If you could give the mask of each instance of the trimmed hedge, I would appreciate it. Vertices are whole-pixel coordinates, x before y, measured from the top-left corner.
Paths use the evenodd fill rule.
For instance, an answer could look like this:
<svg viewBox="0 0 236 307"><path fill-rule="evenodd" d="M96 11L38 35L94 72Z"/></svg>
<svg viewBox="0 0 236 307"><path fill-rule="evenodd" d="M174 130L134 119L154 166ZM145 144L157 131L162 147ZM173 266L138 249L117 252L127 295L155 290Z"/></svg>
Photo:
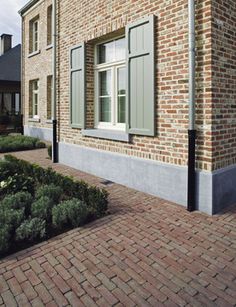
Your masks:
<svg viewBox="0 0 236 307"><path fill-rule="evenodd" d="M45 143L41 141L37 138L27 136L19 135L10 135L6 136L0 136L0 153L3 153L17 151L30 150L40 148L44 148L46 147Z"/></svg>
<svg viewBox="0 0 236 307"><path fill-rule="evenodd" d="M5 254L20 249L25 246L53 236L65 230L80 226L90 221L103 216L106 214L108 203L108 194L106 190L91 186L83 181L76 181L72 178L55 172L51 168L45 169L39 166L16 158L10 155L6 155L0 162L0 254Z"/></svg>

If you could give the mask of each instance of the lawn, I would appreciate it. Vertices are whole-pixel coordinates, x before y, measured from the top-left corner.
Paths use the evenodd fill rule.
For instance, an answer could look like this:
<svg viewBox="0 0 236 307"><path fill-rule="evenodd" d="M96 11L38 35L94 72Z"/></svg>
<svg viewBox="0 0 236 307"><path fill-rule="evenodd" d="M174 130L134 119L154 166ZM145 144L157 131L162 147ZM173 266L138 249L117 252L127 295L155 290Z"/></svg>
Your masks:
<svg viewBox="0 0 236 307"><path fill-rule="evenodd" d="M66 231L73 228L81 226L106 214L108 202L107 199L108 195L106 191L90 185L82 181L76 181L71 178L57 173L50 168L46 169L8 155L0 161L0 256L4 256Z"/></svg>
<svg viewBox="0 0 236 307"><path fill-rule="evenodd" d="M46 146L44 142L40 141L40 139L33 137L26 136L20 135L9 135L7 136L0 136L0 153L3 153L17 151L29 150L41 148L45 148Z"/></svg>

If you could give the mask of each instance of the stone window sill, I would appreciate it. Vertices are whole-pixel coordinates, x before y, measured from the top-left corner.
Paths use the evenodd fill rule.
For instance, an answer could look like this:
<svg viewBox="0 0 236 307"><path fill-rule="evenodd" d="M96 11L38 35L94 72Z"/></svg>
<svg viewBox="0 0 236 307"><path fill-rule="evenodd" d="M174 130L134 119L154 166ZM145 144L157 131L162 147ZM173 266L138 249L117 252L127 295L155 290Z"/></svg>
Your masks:
<svg viewBox="0 0 236 307"><path fill-rule="evenodd" d="M28 55L28 58L30 58L36 55L40 54L40 50L36 50L38 51L33 52Z"/></svg>
<svg viewBox="0 0 236 307"><path fill-rule="evenodd" d="M40 118L29 118L28 121L31 122L35 122L39 123L40 122Z"/></svg>
<svg viewBox="0 0 236 307"><path fill-rule="evenodd" d="M46 46L46 50L48 50L52 48L53 48L53 44L48 45Z"/></svg>
<svg viewBox="0 0 236 307"><path fill-rule="evenodd" d="M84 129L86 130L82 130L82 135L84 136L97 138L106 139L112 140L125 142L129 142L129 134L126 133L122 131L113 130L99 129Z"/></svg>
<svg viewBox="0 0 236 307"><path fill-rule="evenodd" d="M46 121L47 124L52 124L54 122L52 120L48 119Z"/></svg>

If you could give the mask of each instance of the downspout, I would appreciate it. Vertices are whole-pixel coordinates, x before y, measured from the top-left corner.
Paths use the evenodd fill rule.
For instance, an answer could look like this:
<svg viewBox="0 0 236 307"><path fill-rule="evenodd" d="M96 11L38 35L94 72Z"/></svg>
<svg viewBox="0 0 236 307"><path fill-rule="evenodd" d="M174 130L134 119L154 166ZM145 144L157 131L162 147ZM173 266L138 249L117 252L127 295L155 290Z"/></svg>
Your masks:
<svg viewBox="0 0 236 307"><path fill-rule="evenodd" d="M189 30L189 117L188 140L188 177L187 200L187 210L191 212L196 209L196 192L195 187L196 183L195 160L195 145L196 141L195 118L195 0L188 0L188 12L189 26L188 24Z"/></svg>
<svg viewBox="0 0 236 307"><path fill-rule="evenodd" d="M25 41L24 38L24 28L23 30L24 25L23 18L24 18L21 14L21 42L22 40L21 49L21 83L20 87L21 91L20 96L20 103L21 127L20 132L23 136L24 134L24 122L25 120L24 115L25 111L24 96L24 88L23 84L25 84L24 76L24 72L23 67L24 67L23 62L24 57L23 56L24 49L24 45L23 45Z"/></svg>
<svg viewBox="0 0 236 307"><path fill-rule="evenodd" d="M52 62L53 70L53 102L52 115L53 133L52 152L52 159L53 163L57 163L58 161L58 153L57 134L57 94L56 85L57 87L56 78L56 71L57 73L56 67L56 63L57 47L56 42L57 44L57 26L56 13L57 9L56 4L56 0L53 0L53 58Z"/></svg>

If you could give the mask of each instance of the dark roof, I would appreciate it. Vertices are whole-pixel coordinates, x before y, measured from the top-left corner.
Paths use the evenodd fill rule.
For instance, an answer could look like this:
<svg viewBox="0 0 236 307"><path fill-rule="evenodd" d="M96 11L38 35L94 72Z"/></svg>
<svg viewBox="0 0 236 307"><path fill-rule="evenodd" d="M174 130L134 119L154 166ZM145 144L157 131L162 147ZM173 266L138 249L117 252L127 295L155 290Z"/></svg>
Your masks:
<svg viewBox="0 0 236 307"><path fill-rule="evenodd" d="M13 81L20 82L21 80L21 46L19 43L18 45L14 47L1 56L0 57L0 81Z"/></svg>
<svg viewBox="0 0 236 307"><path fill-rule="evenodd" d="M21 16L29 9L40 0L29 0L31 1L27 2L25 6L18 12Z"/></svg>

